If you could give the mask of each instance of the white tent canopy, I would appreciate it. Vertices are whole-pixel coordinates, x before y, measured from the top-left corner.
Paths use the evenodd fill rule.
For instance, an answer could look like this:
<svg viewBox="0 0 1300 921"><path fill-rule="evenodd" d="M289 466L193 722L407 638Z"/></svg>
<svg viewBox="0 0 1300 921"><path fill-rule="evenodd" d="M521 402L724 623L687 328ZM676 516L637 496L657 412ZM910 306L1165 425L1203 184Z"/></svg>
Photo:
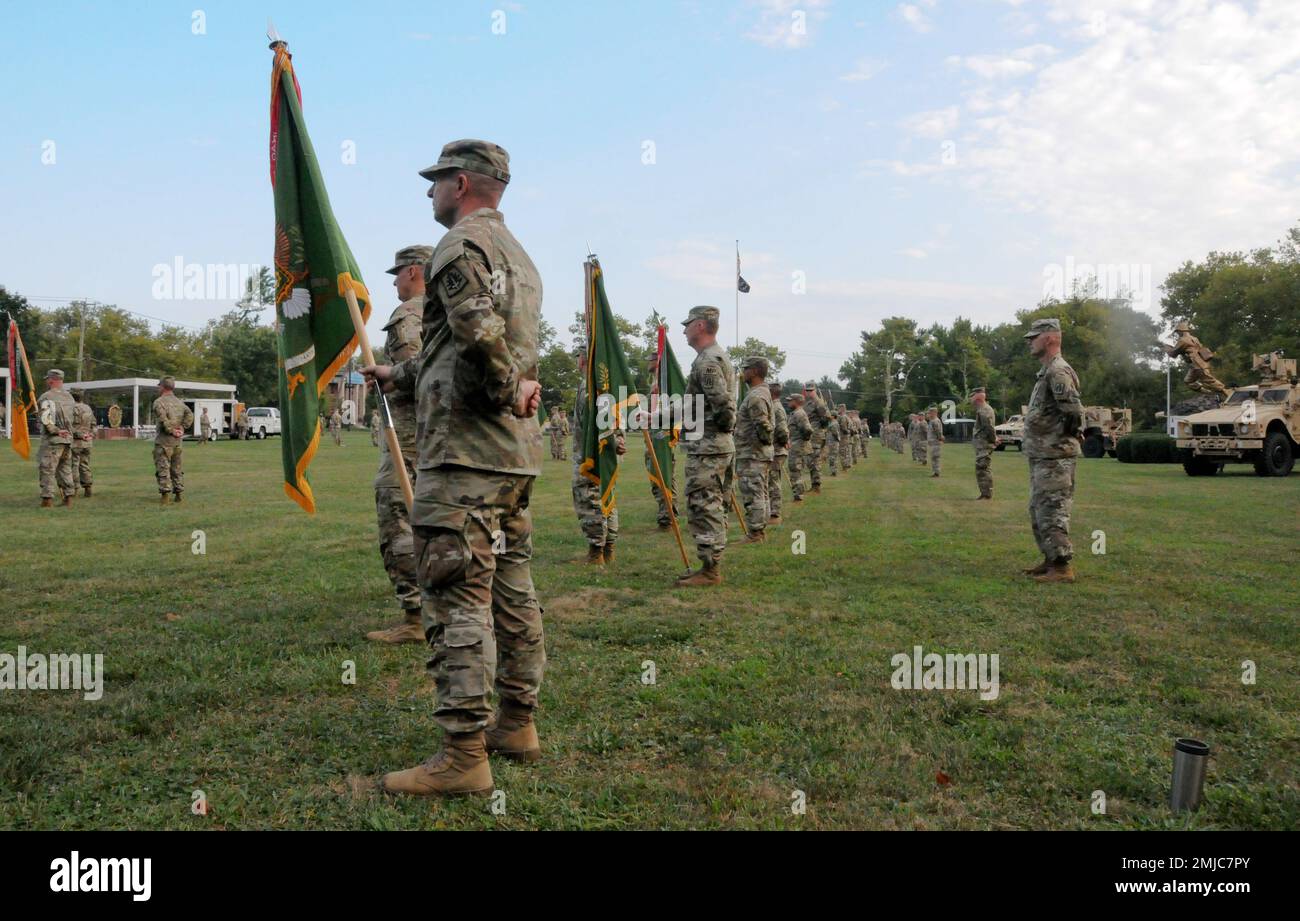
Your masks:
<svg viewBox="0 0 1300 921"><path fill-rule="evenodd" d="M133 419L137 433L140 427L139 409L140 393L142 389L147 393L157 390L158 378L131 378L65 383L64 388L70 390L98 391L119 390L132 392ZM232 401L236 391L235 385L220 383L176 380L176 393L210 393L227 394Z"/></svg>

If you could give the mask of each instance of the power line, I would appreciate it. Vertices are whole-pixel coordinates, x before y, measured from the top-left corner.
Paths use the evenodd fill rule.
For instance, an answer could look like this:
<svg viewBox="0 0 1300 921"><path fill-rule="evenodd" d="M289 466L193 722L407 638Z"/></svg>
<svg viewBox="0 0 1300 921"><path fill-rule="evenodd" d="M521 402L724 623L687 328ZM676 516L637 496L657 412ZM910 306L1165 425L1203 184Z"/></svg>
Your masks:
<svg viewBox="0 0 1300 921"><path fill-rule="evenodd" d="M205 332L205 327L198 327L172 320L165 319L113 304L107 304L91 299L79 297L68 297L37 295L19 295L27 300L54 302L66 304L81 303L120 311L120 312L157 322L167 326L179 327L197 332Z"/></svg>

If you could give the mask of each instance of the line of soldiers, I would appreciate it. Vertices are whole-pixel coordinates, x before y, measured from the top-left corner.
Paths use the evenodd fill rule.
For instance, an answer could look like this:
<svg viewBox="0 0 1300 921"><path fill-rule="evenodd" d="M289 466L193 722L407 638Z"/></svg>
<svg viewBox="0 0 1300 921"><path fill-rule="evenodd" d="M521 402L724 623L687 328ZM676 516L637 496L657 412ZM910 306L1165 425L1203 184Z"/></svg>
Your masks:
<svg viewBox="0 0 1300 921"><path fill-rule="evenodd" d="M37 398L41 435L38 458L38 477L42 508L53 507L57 489L62 495L62 505L70 507L79 486L86 498L92 496L93 480L91 457L96 427L94 414L81 391L69 393L64 387L64 371L52 368L46 375L46 391ZM171 501L180 502L184 488L183 457L183 436L194 424L193 412L174 394L175 380L169 376L159 380L160 394L151 407L158 426L153 452L161 505L167 505ZM209 422L204 428L204 440L211 434Z"/></svg>

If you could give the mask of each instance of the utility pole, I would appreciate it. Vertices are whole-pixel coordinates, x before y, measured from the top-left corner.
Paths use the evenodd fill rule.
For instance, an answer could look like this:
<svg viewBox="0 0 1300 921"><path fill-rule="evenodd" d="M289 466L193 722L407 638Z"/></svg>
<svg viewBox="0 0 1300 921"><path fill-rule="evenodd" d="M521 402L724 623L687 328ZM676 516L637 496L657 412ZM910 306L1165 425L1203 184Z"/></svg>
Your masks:
<svg viewBox="0 0 1300 921"><path fill-rule="evenodd" d="M85 316L86 302L82 301L80 308L80 332L78 354L78 367L77 378L78 382L84 381L84 347L85 325Z"/></svg>

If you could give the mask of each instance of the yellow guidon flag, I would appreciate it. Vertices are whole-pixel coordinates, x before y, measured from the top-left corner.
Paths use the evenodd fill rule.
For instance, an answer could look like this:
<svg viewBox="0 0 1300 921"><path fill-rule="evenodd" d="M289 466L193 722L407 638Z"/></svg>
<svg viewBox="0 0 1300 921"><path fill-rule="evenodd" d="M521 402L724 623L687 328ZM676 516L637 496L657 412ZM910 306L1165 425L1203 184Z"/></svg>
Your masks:
<svg viewBox="0 0 1300 921"><path fill-rule="evenodd" d="M320 416L326 402L322 397L334 376L358 347L358 339L346 300L350 290L360 305L363 323L371 314L371 301L356 262L335 219L303 117L301 92L287 47L281 40L271 44L275 55L271 85L270 166L275 208L276 331L279 356L278 369L285 493L311 514L317 503L305 473L321 439Z"/></svg>
<svg viewBox="0 0 1300 921"><path fill-rule="evenodd" d="M25 460L30 457L30 438L28 420L28 413L36 414L37 409L38 391L16 322L9 316L7 339L8 366L13 379L12 408L10 423L12 449Z"/></svg>

